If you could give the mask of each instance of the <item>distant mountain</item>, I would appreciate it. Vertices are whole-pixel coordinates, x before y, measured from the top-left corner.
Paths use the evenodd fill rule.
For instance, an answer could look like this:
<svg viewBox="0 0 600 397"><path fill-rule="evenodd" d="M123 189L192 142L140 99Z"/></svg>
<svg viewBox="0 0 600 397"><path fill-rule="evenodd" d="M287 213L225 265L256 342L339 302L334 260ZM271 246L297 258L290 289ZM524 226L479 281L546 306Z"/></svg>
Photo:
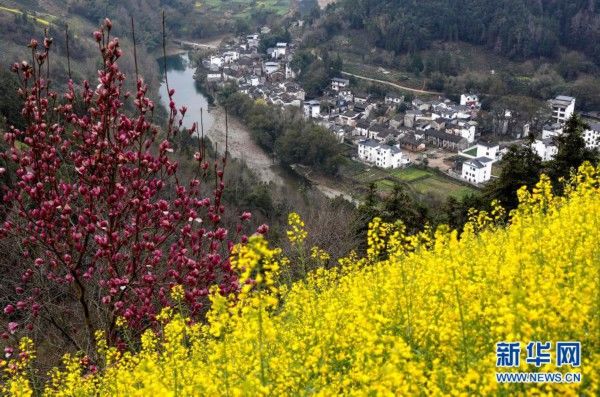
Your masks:
<svg viewBox="0 0 600 397"><path fill-rule="evenodd" d="M501 55L520 60L539 56L554 57L562 46L583 52L596 63L600 63L600 0L338 0L325 14L326 31L330 34L335 34L346 28L364 30L373 44L380 48L398 53L416 51L429 48L433 41L461 41L486 47Z"/></svg>

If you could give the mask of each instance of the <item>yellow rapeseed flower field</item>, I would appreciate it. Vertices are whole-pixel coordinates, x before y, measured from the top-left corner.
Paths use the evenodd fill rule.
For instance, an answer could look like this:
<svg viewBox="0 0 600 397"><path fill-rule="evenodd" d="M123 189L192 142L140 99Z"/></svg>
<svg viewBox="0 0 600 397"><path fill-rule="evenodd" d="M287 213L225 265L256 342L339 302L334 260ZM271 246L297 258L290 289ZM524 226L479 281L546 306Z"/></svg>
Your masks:
<svg viewBox="0 0 600 397"><path fill-rule="evenodd" d="M521 206L513 213L508 226L498 224L503 210L474 214L462 234L443 228L410 237L404 235L402 224L385 224L375 218L369 232L369 251L364 259L352 254L333 270L320 269L288 287L281 283L280 269L290 265L261 237L252 237L246 246L236 248L234 266L239 269L245 286L238 301L214 293L207 324L190 324L183 315L167 309L162 315L164 326L161 333L145 332L139 352L122 354L103 345L104 365L97 373L85 372L76 357L66 357L64 367L54 371L44 393L53 396L142 396L367 395L599 395L600 384L600 168L583 166L563 197L553 197L548 179L543 178L533 192L519 191ZM557 368L552 351L552 363L536 367L521 360L520 367L505 371L580 372L582 382L570 384L499 384L496 380L496 342L519 341L523 352L528 341L581 341L581 366ZM27 376L15 369L16 374L4 390L15 395L30 393ZM303 240L299 218L292 217L290 237Z"/></svg>

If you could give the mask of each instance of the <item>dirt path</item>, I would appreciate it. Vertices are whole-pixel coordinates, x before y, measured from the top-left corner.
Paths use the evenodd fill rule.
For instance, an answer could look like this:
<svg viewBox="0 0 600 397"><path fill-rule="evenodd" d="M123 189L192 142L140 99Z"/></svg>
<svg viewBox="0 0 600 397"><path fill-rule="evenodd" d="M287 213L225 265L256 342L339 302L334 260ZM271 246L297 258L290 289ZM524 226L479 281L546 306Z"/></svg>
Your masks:
<svg viewBox="0 0 600 397"><path fill-rule="evenodd" d="M262 182L273 182L278 185L283 185L284 181L281 176L277 174L271 158L253 141L247 128L236 119L229 117L228 120L229 133L228 138L228 150L231 156L235 158L246 162L249 167L256 172ZM210 114L214 117L214 122L211 128L207 131L207 135L212 141L218 145L218 150L221 154L225 148L225 115L224 110L220 107L215 107L210 110Z"/></svg>
<svg viewBox="0 0 600 397"><path fill-rule="evenodd" d="M393 83L388 81L371 78L350 73L342 71L341 74L354 77L360 79L368 81L375 82L391 86L400 89L417 93L435 95L443 95L442 93L424 90L421 90L408 87Z"/></svg>

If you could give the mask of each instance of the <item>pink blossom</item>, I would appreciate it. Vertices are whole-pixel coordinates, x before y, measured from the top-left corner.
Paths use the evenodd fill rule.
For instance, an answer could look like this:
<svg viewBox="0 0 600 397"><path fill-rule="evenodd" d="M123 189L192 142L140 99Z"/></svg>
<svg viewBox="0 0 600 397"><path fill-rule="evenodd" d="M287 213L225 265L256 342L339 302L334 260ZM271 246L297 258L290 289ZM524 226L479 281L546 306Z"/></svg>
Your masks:
<svg viewBox="0 0 600 397"><path fill-rule="evenodd" d="M201 172L215 166L216 183L204 187L203 179L183 180L176 174L178 163L169 157L173 135L178 133L176 113L186 114L187 106L176 107L173 88L169 90L170 119L162 129L156 127L147 113L155 105L146 95L148 88L141 77L136 83L136 90L129 96L125 91L125 75L120 71L117 61L121 55L120 42L115 39L105 42L113 23L107 19L101 29L92 34L98 45L102 64L95 81L71 82L60 95L47 89L44 81L26 61L12 66L22 84L23 115L28 127L21 130L13 128L6 135L10 147L2 157L8 164L0 169L0 174L14 170L16 184L5 192L5 201L16 204L10 208L0 234L0 238L10 238L24 246L16 270L21 277L19 284L10 286L19 294L19 302L4 308L8 316L18 309L35 315L47 309L67 322L66 330L81 336L80 324L86 324L83 313L90 312L95 324L113 324L115 316L128 315L131 330L142 332L147 326L156 326L156 314L169 303L168 292L172 284L184 285L185 303L191 313L200 314L204 305L208 304L207 291L218 282L223 293L234 293L238 290L237 275L229 265L230 248L239 241L248 241L239 225L232 234L223 224L223 219L232 219L222 201L226 160L209 163L200 152L195 155L196 165ZM71 300L62 305L45 306L45 296L61 296ZM41 64L47 62L51 40L46 39L38 59ZM10 322L8 330L14 334L19 324ZM249 211L238 216L244 222L251 218ZM23 149L14 150L15 141L25 142ZM264 224L258 228L258 233L267 233L268 227ZM36 321L29 321L22 328L33 327Z"/></svg>
<svg viewBox="0 0 600 397"><path fill-rule="evenodd" d="M8 330L10 334L14 334L19 327L19 324L15 322L9 322L8 325Z"/></svg>
<svg viewBox="0 0 600 397"><path fill-rule="evenodd" d="M257 229L257 233L261 234L265 235L264 234L268 233L269 229L268 225L264 224L261 224Z"/></svg>

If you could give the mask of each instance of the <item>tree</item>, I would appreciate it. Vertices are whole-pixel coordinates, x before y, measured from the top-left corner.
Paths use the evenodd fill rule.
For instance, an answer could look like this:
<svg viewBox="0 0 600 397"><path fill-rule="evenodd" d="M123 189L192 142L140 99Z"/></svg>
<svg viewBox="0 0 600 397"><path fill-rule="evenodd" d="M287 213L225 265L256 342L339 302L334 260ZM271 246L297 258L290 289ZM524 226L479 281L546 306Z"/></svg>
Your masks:
<svg viewBox="0 0 600 397"><path fill-rule="evenodd" d="M512 145L501 161L502 170L499 177L484 188L484 198L490 202L495 199L501 202L504 207L508 210L516 208L518 204L516 192L523 186L531 187L535 185L539 180L542 168L541 158L532 150L531 145L523 146Z"/></svg>
<svg viewBox="0 0 600 397"><path fill-rule="evenodd" d="M566 123L562 134L554 138L558 149L557 153L548 165L548 173L555 183L554 186L558 186L558 182L560 178L568 178L571 172L577 169L583 162L588 161L594 164L598 161L598 152L587 148L583 136L584 131L587 126L578 115L574 114Z"/></svg>
<svg viewBox="0 0 600 397"><path fill-rule="evenodd" d="M383 208L381 213L383 221L394 222L399 219L404 223L409 233L413 233L422 230L427 221L427 212L426 208L418 204L408 193L405 187L399 184L395 184L391 195L387 197L383 204Z"/></svg>
<svg viewBox="0 0 600 397"><path fill-rule="evenodd" d="M157 325L156 317L163 307L182 304L196 319L204 313L209 288L216 285L224 295L238 290L237 277L229 262L229 251L241 232L241 223L233 234L220 225L225 208L221 202L224 189L223 174L226 161L208 163L200 146L195 154L199 176L185 183L177 177L178 163L171 159L172 141L182 123L174 121L177 115L185 116L186 107L177 108L172 99L175 90L169 90L169 123L162 133L152 122L154 104L146 95L147 87L140 77L132 99L136 113L132 118L122 111L128 96L122 89L126 78L116 63L122 53L117 39L109 39L112 23L106 20L101 31L93 33L105 66L98 72L98 83L83 82L81 93L76 92L72 80L63 96L48 89L44 64L48 62L52 40L47 37L41 46L34 39L29 46L37 61L33 66L25 62L12 66L22 82L23 114L27 125L22 129L12 128L4 135L9 147L1 158L16 169L14 187L4 192L4 201L9 205L7 219L0 228L0 238L13 244L16 251L13 271L4 275L3 284L10 284L14 293L2 298L10 301L3 309L8 318L7 336L18 334L20 329L37 327L44 336L53 330L79 350L93 352L95 330L103 330L111 344L124 342L117 327L118 319L123 319L133 332ZM184 299L176 303L169 292L177 285ZM215 178L204 182L201 177L212 166ZM239 218L246 221L251 214L245 213Z"/></svg>
<svg viewBox="0 0 600 397"><path fill-rule="evenodd" d="M19 82L15 75L6 70L0 70L0 86L2 86L2 90L0 90L0 117L4 117L8 125L13 125L18 128L23 128L25 124L21 111L21 106L22 104L17 95L15 95L19 88Z"/></svg>

